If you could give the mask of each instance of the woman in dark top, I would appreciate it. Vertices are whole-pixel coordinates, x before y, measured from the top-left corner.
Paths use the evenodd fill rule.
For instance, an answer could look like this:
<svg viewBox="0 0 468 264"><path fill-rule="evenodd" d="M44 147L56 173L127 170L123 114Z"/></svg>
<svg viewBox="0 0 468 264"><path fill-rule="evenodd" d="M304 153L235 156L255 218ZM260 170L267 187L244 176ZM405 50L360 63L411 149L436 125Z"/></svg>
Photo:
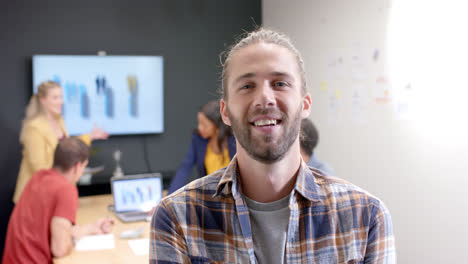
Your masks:
<svg viewBox="0 0 468 264"><path fill-rule="evenodd" d="M172 193L184 185L190 174L192 168L196 164L200 178L227 166L236 152L236 143L230 127L224 124L221 117L219 104L219 100L209 102L203 106L198 114L198 129L193 133L191 143L185 158L172 181L168 190L168 194Z"/></svg>

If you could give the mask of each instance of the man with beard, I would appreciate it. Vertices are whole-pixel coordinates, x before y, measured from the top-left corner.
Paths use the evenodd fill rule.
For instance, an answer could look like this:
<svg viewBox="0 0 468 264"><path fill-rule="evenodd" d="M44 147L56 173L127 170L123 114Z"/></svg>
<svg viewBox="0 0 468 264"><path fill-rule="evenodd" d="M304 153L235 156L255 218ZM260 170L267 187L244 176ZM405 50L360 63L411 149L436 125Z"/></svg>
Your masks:
<svg viewBox="0 0 468 264"><path fill-rule="evenodd" d="M325 176L318 171L308 167L301 158L299 135L301 120L310 114L311 98L307 92L303 62L299 53L286 36L270 30L259 29L248 34L230 49L224 61L222 77L222 96L220 109L224 122L232 127L236 139L237 153L228 167L193 182L162 200L154 211L151 227L150 263L368 263L395 263L393 230L389 212L380 200L361 189L341 179Z"/></svg>

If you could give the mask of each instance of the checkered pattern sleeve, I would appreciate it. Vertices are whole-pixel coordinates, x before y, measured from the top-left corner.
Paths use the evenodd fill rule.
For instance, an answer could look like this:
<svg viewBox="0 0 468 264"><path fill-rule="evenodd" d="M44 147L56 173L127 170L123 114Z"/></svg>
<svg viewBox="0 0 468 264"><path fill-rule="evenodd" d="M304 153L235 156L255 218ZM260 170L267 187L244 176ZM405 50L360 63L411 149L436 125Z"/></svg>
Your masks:
<svg viewBox="0 0 468 264"><path fill-rule="evenodd" d="M391 264L396 263L396 255L392 221L391 216L388 210L382 202L374 207L372 213L373 217L369 228L367 246L364 262L374 264Z"/></svg>
<svg viewBox="0 0 468 264"><path fill-rule="evenodd" d="M166 263L191 263L187 256L188 252L185 240L181 233L182 231L170 209L167 205L167 199L161 201L154 211L151 224L150 254L150 259L149 263L159 264Z"/></svg>

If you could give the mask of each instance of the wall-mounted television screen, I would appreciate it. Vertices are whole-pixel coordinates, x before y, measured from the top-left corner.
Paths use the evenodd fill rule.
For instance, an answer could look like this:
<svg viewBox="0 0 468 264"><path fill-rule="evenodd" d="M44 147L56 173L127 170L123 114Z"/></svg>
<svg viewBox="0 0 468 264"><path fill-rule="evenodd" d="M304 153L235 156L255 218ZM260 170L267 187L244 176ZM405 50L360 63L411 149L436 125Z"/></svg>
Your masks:
<svg viewBox="0 0 468 264"><path fill-rule="evenodd" d="M63 88L63 116L69 135L77 135L90 132L94 124L113 135L162 133L164 129L163 96L163 57L159 56L93 56L71 55L33 55L33 88L34 94L41 82L48 80L56 81Z"/></svg>

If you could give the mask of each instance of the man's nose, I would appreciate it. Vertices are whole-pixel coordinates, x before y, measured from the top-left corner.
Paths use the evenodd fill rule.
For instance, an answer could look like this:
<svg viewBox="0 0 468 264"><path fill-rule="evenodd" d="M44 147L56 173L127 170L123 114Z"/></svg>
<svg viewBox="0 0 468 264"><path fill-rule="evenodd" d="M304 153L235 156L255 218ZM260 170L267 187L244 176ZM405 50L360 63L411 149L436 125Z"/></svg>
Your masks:
<svg viewBox="0 0 468 264"><path fill-rule="evenodd" d="M262 85L258 87L255 97L255 103L254 101L255 107L257 107L264 108L274 106L276 105L276 101L275 92L273 88L269 83L268 81L265 81Z"/></svg>

